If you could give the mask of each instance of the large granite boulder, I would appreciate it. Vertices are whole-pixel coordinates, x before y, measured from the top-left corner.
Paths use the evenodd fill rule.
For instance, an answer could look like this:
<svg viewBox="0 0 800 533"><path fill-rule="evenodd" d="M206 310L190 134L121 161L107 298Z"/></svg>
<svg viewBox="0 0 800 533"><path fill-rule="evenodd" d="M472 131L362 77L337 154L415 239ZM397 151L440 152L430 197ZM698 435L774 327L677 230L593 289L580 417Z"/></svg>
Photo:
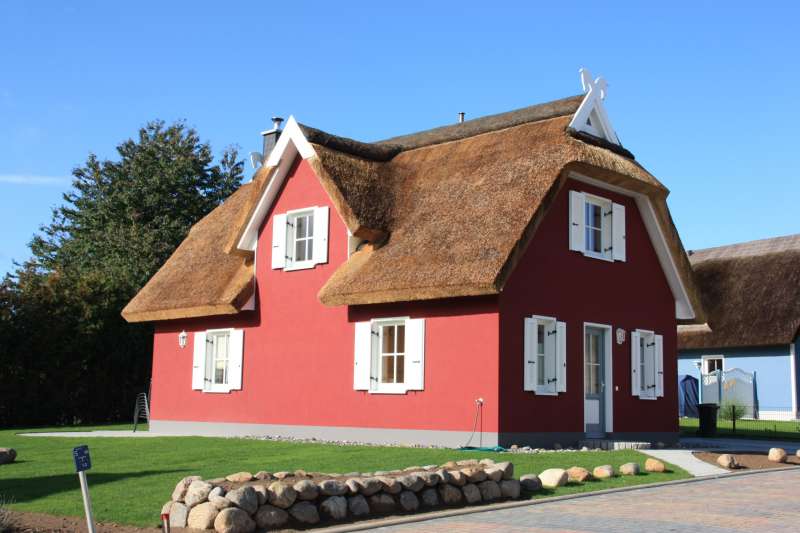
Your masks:
<svg viewBox="0 0 800 533"><path fill-rule="evenodd" d="M256 524L245 511L235 507L232 507L221 510L214 520L214 528L217 533L251 533L256 529Z"/></svg>

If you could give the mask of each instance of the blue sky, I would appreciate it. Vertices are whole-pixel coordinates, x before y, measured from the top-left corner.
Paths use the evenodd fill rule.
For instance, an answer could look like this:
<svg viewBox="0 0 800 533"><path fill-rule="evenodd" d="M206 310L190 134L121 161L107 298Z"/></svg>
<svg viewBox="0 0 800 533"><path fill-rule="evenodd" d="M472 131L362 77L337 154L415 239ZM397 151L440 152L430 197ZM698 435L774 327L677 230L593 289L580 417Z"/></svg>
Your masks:
<svg viewBox="0 0 800 533"><path fill-rule="evenodd" d="M114 147L150 119L186 119L219 153L226 145L238 144L244 153L261 148L259 132L269 125L269 116L293 114L301 121L331 132L364 140L373 140L454 122L460 110L470 118L580 93L579 66L609 80L607 110L624 145L672 191L668 202L686 248L697 248L799 232L800 167L798 163L800 67L797 38L798 3L761 2L757 9L730 2L669 2L669 8L600 1L536 4L532 2L183 2L51 2L6 0L0 3L0 272L27 256L27 242L69 187L70 172L93 152L104 158L116 157Z"/></svg>

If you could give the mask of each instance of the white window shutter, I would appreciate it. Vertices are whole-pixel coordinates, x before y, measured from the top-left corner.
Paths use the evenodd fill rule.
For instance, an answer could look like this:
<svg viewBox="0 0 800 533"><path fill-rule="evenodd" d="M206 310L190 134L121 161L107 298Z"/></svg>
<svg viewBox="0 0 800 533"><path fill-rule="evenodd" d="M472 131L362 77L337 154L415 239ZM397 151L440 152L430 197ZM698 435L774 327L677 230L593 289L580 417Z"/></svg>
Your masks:
<svg viewBox="0 0 800 533"><path fill-rule="evenodd" d="M544 344L545 354L544 385L539 391L548 394L553 394L557 392L558 380L558 375L559 371L557 361L557 323L554 321L539 322L544 325Z"/></svg>
<svg viewBox="0 0 800 533"><path fill-rule="evenodd" d="M655 342L653 335L649 334L644 337L644 348L645 352L644 361L644 371L645 375L644 384L646 390L640 392L640 396L651 397L655 397L655 385L656 381L655 376L656 372L655 367Z"/></svg>
<svg viewBox="0 0 800 533"><path fill-rule="evenodd" d="M227 374L229 390L242 390L242 378L243 356L244 343L243 340L244 330L240 329L231 330L229 337L228 356L228 369Z"/></svg>
<svg viewBox="0 0 800 533"><path fill-rule="evenodd" d="M313 245L313 259L315 264L328 263L328 242L329 220L329 207L324 206L315 208L314 212Z"/></svg>
<svg viewBox="0 0 800 533"><path fill-rule="evenodd" d="M612 242L613 260L618 261L626 261L626 237L625 206L614 203L612 207Z"/></svg>
<svg viewBox="0 0 800 533"><path fill-rule="evenodd" d="M355 330L354 361L354 390L370 390L372 351L372 324L368 321L355 323Z"/></svg>
<svg viewBox="0 0 800 533"><path fill-rule="evenodd" d="M577 191L570 191L569 207L569 249L582 252L585 252L585 194Z"/></svg>
<svg viewBox="0 0 800 533"><path fill-rule="evenodd" d="M278 214L273 216L272 256L271 261L272 269L283 269L286 264L286 255L287 219L286 214Z"/></svg>
<svg viewBox="0 0 800 533"><path fill-rule="evenodd" d="M640 353L640 333L635 331L630 334L631 350L631 388L633 396L640 396L640 380L639 375Z"/></svg>
<svg viewBox="0 0 800 533"><path fill-rule="evenodd" d="M524 349L523 390L537 392L537 360L535 351L537 339L536 338L537 334L536 321L532 318L526 317L524 320Z"/></svg>
<svg viewBox="0 0 800 533"><path fill-rule="evenodd" d="M405 341L406 351L404 363L405 365L405 381L407 390L424 390L424 363L425 341L425 323L424 319L408 319L405 325Z"/></svg>
<svg viewBox="0 0 800 533"><path fill-rule="evenodd" d="M656 397L663 397L664 393L663 366L663 335L655 335L655 350L656 390Z"/></svg>
<svg viewBox="0 0 800 533"><path fill-rule="evenodd" d="M203 390L204 388L206 357L206 332L197 332L194 334L193 349L192 387L193 390Z"/></svg>
<svg viewBox="0 0 800 533"><path fill-rule="evenodd" d="M556 350L557 382L557 392L566 392L567 380L566 336L566 323L558 321L556 328Z"/></svg>

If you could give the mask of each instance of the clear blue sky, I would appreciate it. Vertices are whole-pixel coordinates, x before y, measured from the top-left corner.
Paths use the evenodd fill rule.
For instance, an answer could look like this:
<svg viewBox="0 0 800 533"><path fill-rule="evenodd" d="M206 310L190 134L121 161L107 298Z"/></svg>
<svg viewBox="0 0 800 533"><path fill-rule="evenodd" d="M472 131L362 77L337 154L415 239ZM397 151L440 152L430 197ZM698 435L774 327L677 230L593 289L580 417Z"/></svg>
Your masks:
<svg viewBox="0 0 800 533"><path fill-rule="evenodd" d="M259 132L269 125L269 116L294 114L301 122L361 140L373 140L454 122L460 110L470 118L580 93L578 68L584 66L610 82L607 110L624 145L671 190L670 208L687 249L800 232L800 137L798 3L761 2L756 10L729 2L669 2L669 8L647 8L605 1L551 3L462 2L176 2L54 2L0 1L0 273L27 257L27 242L69 187L70 171L92 152L104 158L117 157L113 147L150 119L186 119L217 152L234 143L245 153L260 148Z"/></svg>

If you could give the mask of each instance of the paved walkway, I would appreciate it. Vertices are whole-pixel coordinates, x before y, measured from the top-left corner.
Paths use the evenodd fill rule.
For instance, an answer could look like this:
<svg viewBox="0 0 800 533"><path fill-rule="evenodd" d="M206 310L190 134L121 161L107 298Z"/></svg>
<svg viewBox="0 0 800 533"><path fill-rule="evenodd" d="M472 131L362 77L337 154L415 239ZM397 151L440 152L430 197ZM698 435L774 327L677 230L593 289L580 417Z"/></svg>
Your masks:
<svg viewBox="0 0 800 533"><path fill-rule="evenodd" d="M650 449L646 450L640 450L641 453L665 461L682 468L692 475L696 477L713 475L728 474L729 471L696 458L693 454L693 450L679 449L674 449L655 450Z"/></svg>
<svg viewBox="0 0 800 533"><path fill-rule="evenodd" d="M501 510L485 512L377 529L383 532L475 533L493 531L508 533L536 533L560 531L579 532L669 532L714 533L751 531L797 532L800 521L800 508L796 503L796 488L800 483L800 470L729 476L681 484L592 496Z"/></svg>

